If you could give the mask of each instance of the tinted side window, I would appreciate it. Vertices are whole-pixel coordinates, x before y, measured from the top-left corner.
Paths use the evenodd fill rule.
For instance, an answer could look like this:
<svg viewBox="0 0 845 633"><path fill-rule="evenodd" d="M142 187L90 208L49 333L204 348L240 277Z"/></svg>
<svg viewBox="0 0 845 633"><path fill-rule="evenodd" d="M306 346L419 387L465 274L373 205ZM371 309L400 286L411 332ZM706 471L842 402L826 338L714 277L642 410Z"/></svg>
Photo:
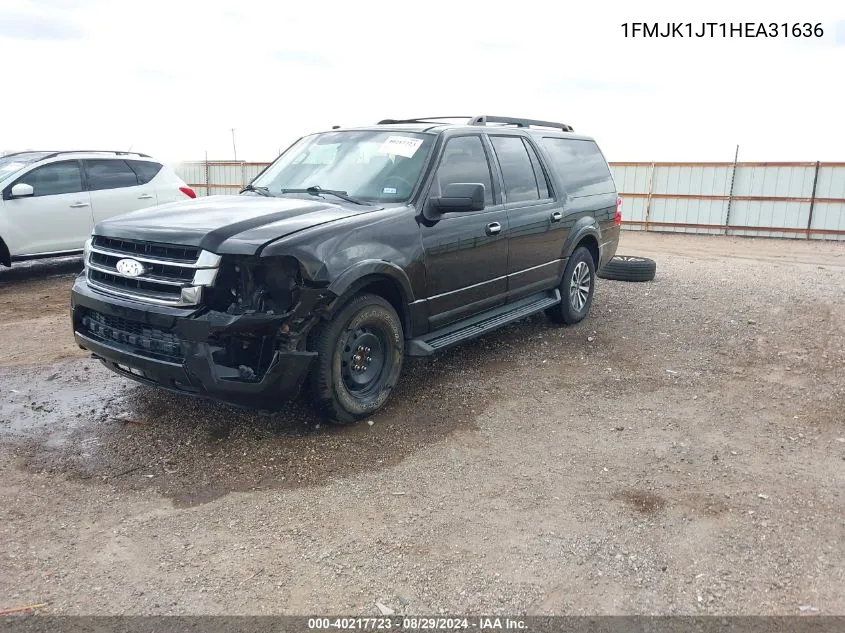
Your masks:
<svg viewBox="0 0 845 633"><path fill-rule="evenodd" d="M541 200L551 197L549 183L546 175L534 148L527 142L525 144L531 160L532 165L538 185Z"/></svg>
<svg viewBox="0 0 845 633"><path fill-rule="evenodd" d="M127 163L137 176L139 184L146 184L152 180L159 172L162 168L161 164L154 162L131 160L126 160Z"/></svg>
<svg viewBox="0 0 845 633"><path fill-rule="evenodd" d="M501 167L505 186L507 203L536 200L540 198L537 182L528 152L521 138L513 136L491 136L491 140Z"/></svg>
<svg viewBox="0 0 845 633"><path fill-rule="evenodd" d="M485 188L485 205L493 205L493 199L492 178L490 168L480 136L464 136L450 139L446 144L432 187L431 195L436 196L440 195L444 186L451 183L482 183Z"/></svg>
<svg viewBox="0 0 845 633"><path fill-rule="evenodd" d="M35 169L21 177L17 182L31 185L34 190L34 196L44 196L83 192L83 187L80 169L77 161L63 161L42 166Z"/></svg>
<svg viewBox="0 0 845 633"><path fill-rule="evenodd" d="M101 190L137 186L139 182L138 177L124 160L109 160L84 160L89 190Z"/></svg>
<svg viewBox="0 0 845 633"><path fill-rule="evenodd" d="M556 172L568 194L574 196L583 196L614 192L614 185L610 171L598 147L594 141L561 138L543 137L542 142L552 158L552 167Z"/></svg>

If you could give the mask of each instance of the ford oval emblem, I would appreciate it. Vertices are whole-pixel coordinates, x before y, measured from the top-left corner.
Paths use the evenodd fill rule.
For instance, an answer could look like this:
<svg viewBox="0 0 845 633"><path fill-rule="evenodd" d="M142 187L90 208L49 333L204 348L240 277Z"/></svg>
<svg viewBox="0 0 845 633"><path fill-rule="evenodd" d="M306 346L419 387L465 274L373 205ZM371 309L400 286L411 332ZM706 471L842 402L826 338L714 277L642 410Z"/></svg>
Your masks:
<svg viewBox="0 0 845 633"><path fill-rule="evenodd" d="M131 277L137 277L141 275L146 271L144 267L139 261L129 258L119 260L116 264L116 270L123 275Z"/></svg>

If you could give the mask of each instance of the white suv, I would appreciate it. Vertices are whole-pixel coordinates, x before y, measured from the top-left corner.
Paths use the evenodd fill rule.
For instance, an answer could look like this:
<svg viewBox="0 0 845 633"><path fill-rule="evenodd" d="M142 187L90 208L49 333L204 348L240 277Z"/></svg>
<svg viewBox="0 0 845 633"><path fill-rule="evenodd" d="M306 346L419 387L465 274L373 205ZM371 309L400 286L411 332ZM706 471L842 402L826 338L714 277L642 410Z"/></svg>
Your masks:
<svg viewBox="0 0 845 633"><path fill-rule="evenodd" d="M80 253L95 224L105 218L186 198L196 198L195 192L169 168L143 154L123 152L82 151L44 152L29 151L0 156L0 264L11 266L13 261Z"/></svg>

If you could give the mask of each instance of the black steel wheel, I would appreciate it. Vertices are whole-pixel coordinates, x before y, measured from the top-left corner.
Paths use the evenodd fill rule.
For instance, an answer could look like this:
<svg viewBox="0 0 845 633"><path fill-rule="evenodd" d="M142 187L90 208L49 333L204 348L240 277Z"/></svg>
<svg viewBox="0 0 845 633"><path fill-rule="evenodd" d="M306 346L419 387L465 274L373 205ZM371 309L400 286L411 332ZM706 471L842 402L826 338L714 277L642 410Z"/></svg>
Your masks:
<svg viewBox="0 0 845 633"><path fill-rule="evenodd" d="M319 355L309 378L311 397L320 412L331 421L340 424L349 424L374 413L383 406L395 386L401 372L404 355L404 337L400 319L393 307L382 296L363 294L354 297L336 313L332 320L320 325L310 337L311 346Z"/></svg>
<svg viewBox="0 0 845 633"><path fill-rule="evenodd" d="M388 349L387 334L383 328L365 325L352 332L346 332L345 340L339 343L342 347L341 356L341 372L344 385L348 391L362 397L377 389L383 372L388 363Z"/></svg>

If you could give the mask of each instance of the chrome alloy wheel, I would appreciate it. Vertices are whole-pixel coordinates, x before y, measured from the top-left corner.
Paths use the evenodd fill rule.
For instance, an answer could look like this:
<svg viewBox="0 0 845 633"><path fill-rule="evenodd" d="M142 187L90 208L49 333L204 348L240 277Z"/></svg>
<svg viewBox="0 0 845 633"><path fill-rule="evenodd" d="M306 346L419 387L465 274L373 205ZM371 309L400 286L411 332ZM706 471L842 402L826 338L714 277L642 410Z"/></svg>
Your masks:
<svg viewBox="0 0 845 633"><path fill-rule="evenodd" d="M569 291L569 298L571 307L577 312L581 312L586 304L590 293L592 281L590 270L588 266L585 262L581 261L576 266L571 277Z"/></svg>

